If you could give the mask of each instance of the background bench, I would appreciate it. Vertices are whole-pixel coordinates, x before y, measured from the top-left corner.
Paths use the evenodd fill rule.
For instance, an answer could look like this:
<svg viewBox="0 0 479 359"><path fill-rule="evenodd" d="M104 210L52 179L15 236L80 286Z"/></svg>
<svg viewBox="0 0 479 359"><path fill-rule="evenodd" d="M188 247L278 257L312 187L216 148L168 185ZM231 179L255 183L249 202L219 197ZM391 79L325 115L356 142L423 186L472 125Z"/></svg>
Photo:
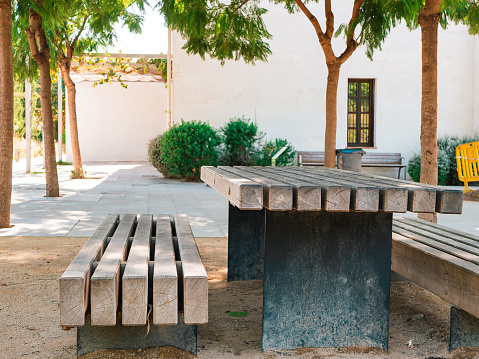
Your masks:
<svg viewBox="0 0 479 359"><path fill-rule="evenodd" d="M450 349L469 346L479 346L479 302L479 237L443 226L417 219L396 218L393 222L392 270L437 295L451 304L450 333Z"/></svg>
<svg viewBox="0 0 479 359"><path fill-rule="evenodd" d="M196 324L208 323L208 279L193 236L186 215L175 215L173 223L168 215L159 215L155 222L152 215L126 215L120 220L120 215L108 215L89 239L60 278L60 323L63 328L77 327L77 356L103 348L134 349L168 345L196 354Z"/></svg>
<svg viewBox="0 0 479 359"><path fill-rule="evenodd" d="M400 153L389 153L369 152L363 155L362 160L361 167L390 168L398 168L398 180L400 177L401 169L408 166L402 164L402 158ZM298 159L298 164L301 166L324 166L324 152L320 151L297 151Z"/></svg>

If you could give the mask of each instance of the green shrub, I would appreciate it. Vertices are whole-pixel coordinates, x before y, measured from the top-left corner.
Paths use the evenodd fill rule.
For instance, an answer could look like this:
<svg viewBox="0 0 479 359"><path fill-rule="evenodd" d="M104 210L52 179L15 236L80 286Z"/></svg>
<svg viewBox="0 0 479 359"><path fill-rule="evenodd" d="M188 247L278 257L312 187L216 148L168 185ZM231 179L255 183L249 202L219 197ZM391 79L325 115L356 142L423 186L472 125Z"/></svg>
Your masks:
<svg viewBox="0 0 479 359"><path fill-rule="evenodd" d="M199 180L201 166L208 165L217 165L218 156L217 147L221 142L215 130L209 124L198 121L192 121L186 122L182 120L180 124L175 124L163 134L161 142L161 160L166 166L166 171L172 175L187 181L195 181Z"/></svg>
<svg viewBox="0 0 479 359"><path fill-rule="evenodd" d="M447 153L442 150L438 150L438 185L446 185L449 174L450 164L450 160ZM407 172L414 182L420 182L421 164L421 157L419 154L415 154L408 162Z"/></svg>
<svg viewBox="0 0 479 359"><path fill-rule="evenodd" d="M457 146L462 144L472 142L479 141L479 134L476 133L472 136L465 136L461 137L455 136L444 136L438 139L438 150L442 150L448 155L450 163L449 173L448 174L446 183L449 185L463 185L463 182L459 181L457 172L457 168L456 155L455 150Z"/></svg>
<svg viewBox="0 0 479 359"><path fill-rule="evenodd" d="M257 164L265 166L270 166L272 158L279 150L285 146L287 146L286 150L277 158L276 162L276 166L289 166L294 164L296 156L296 152L291 144L285 139L276 138L274 141L268 141L264 143L262 149L261 158L258 159Z"/></svg>
<svg viewBox="0 0 479 359"><path fill-rule="evenodd" d="M160 135L150 141L148 145L148 156L149 160L153 167L154 167L166 178L178 178L168 172L167 165L162 159L161 154L162 156L161 144L162 146L163 135Z"/></svg>
<svg viewBox="0 0 479 359"><path fill-rule="evenodd" d="M224 145L221 162L225 165L231 166L240 165L254 165L257 161L257 156L260 151L259 141L264 137L263 133L258 131L258 125L245 117L239 118L234 117L221 128L221 138Z"/></svg>

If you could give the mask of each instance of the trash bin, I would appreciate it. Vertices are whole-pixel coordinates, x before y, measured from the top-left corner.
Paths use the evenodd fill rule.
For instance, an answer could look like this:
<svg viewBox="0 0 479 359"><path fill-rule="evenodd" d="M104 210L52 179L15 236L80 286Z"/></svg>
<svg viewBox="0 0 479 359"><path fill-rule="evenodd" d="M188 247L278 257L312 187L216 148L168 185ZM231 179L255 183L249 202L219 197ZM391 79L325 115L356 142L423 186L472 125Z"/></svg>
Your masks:
<svg viewBox="0 0 479 359"><path fill-rule="evenodd" d="M361 167L362 157L366 152L359 148L357 149L336 149L337 161L337 168L340 169L353 171L357 172L361 172Z"/></svg>

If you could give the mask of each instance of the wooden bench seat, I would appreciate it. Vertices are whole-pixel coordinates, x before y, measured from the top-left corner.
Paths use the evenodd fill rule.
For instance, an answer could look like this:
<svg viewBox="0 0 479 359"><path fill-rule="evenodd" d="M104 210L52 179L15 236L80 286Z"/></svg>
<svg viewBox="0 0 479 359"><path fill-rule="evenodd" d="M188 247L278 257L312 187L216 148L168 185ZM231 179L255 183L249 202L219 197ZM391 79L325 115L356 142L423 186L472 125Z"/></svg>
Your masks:
<svg viewBox="0 0 479 359"><path fill-rule="evenodd" d="M403 158L400 153L388 153L370 152L366 152L362 157L361 167L388 168L398 168L398 179L400 178L401 170L407 166L401 163ZM301 166L324 166L324 152L320 151L297 151L298 159L298 164Z"/></svg>
<svg viewBox="0 0 479 359"><path fill-rule="evenodd" d="M393 237L391 269L394 271L440 297L452 305L451 314L450 349L468 346L479 346L479 302L479 237L440 225L417 219L396 218L393 222Z"/></svg>
<svg viewBox="0 0 479 359"><path fill-rule="evenodd" d="M103 348L136 349L154 346L171 345L196 354L196 324L208 323L208 279L193 236L186 215L175 215L172 222L169 215L159 215L155 221L152 215L126 215L120 220L120 215L108 215L89 239L60 278L60 324L65 329L78 326L77 356Z"/></svg>

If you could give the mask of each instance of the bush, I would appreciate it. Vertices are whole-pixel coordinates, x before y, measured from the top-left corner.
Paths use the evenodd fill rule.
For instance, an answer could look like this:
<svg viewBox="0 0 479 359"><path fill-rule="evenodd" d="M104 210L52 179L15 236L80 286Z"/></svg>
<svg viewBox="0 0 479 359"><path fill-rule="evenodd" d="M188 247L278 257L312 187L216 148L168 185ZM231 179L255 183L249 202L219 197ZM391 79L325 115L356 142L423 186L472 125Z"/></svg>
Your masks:
<svg viewBox="0 0 479 359"><path fill-rule="evenodd" d="M458 136L445 136L438 139L438 150L442 150L448 155L450 163L449 173L448 174L446 183L449 185L464 185L458 178L456 156L455 150L457 146L466 143L472 142L479 141L479 134L476 133L472 136L456 137ZM475 185L472 182L471 185Z"/></svg>
<svg viewBox="0 0 479 359"><path fill-rule="evenodd" d="M162 154L161 146L163 138L163 135L160 135L150 141L148 145L148 156L149 160L153 167L154 167L166 178L177 178L173 174L169 173L167 167L166 162L163 161L161 156Z"/></svg>
<svg viewBox="0 0 479 359"><path fill-rule="evenodd" d="M289 166L294 164L296 157L296 152L291 144L285 139L276 138L274 141L267 141L263 146L262 151L261 158L257 161L259 165L270 166L272 158L279 150L285 146L287 146L286 150L277 158L276 162L276 166Z"/></svg>
<svg viewBox="0 0 479 359"><path fill-rule="evenodd" d="M438 150L438 185L447 185L447 180L449 175L450 165L450 160L447 153L442 150ZM407 172L414 182L420 182L421 164L421 157L419 154L415 154L408 162Z"/></svg>
<svg viewBox="0 0 479 359"><path fill-rule="evenodd" d="M166 172L178 178L188 181L198 181L200 177L200 172L201 166L208 165L217 165L218 153L216 148L219 144L220 140L215 130L209 124L198 121L192 121L186 122L182 120L180 124L175 124L163 134L160 145L161 149L161 160L166 166Z"/></svg>
<svg viewBox="0 0 479 359"><path fill-rule="evenodd" d="M260 147L258 143L264 136L263 132L258 132L258 126L249 119L243 118L245 117L239 118L234 117L220 129L221 133L221 138L224 144L224 147L221 162L225 165L229 166L242 165L248 166L257 164L257 156L260 151Z"/></svg>

